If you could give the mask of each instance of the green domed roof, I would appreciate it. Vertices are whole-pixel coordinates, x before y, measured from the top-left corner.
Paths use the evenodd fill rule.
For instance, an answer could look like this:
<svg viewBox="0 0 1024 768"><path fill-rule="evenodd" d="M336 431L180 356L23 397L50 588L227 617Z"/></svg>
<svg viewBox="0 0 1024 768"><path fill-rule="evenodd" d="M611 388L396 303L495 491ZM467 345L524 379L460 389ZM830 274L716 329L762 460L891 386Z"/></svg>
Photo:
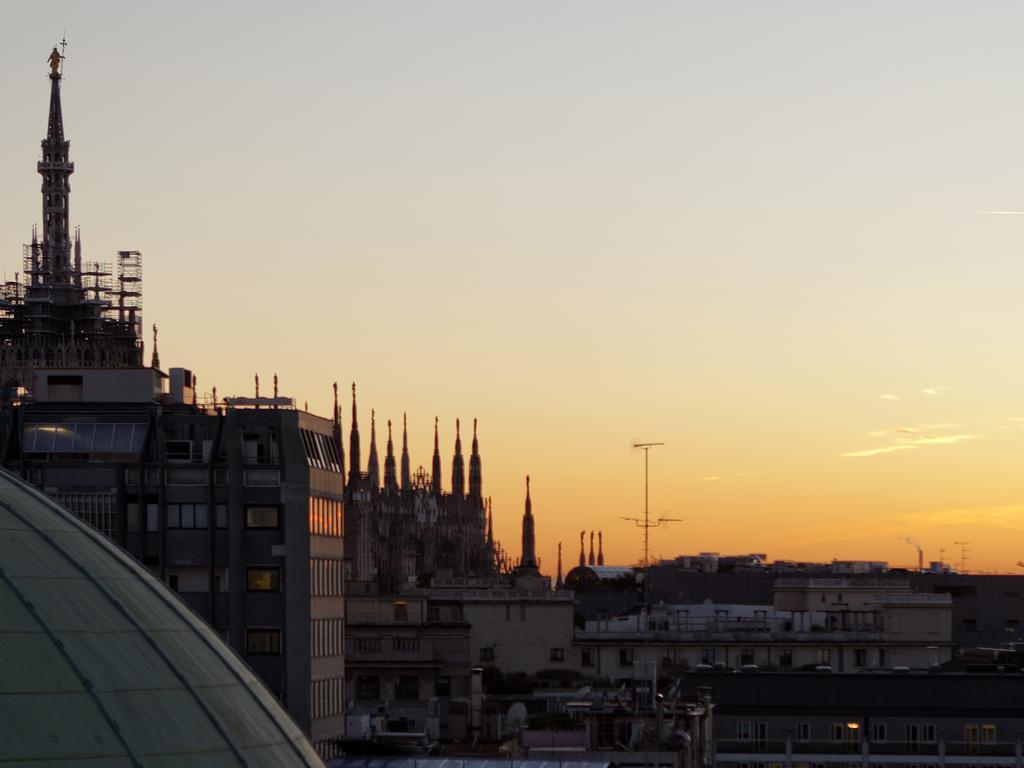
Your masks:
<svg viewBox="0 0 1024 768"><path fill-rule="evenodd" d="M305 766L322 764L308 741L253 672L172 592L131 557L38 492L6 472L0 471L0 766L30 763L34 766Z"/></svg>

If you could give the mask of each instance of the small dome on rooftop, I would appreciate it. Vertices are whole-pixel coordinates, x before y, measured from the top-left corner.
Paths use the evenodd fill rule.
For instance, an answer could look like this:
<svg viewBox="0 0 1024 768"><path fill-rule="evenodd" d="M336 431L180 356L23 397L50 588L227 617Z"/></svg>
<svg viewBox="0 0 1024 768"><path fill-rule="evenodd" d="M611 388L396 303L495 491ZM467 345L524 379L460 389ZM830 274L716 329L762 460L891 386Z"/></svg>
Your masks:
<svg viewBox="0 0 1024 768"><path fill-rule="evenodd" d="M11 764L142 766L322 766L315 750L260 680L218 636L165 586L134 559L40 493L0 469L0 766Z"/></svg>

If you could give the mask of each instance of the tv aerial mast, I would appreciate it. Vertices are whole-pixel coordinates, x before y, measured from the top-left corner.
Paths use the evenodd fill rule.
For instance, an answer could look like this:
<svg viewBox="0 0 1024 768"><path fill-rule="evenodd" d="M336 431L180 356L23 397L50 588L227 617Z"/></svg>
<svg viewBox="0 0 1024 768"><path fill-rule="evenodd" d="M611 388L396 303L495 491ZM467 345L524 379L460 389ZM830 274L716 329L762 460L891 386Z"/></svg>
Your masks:
<svg viewBox="0 0 1024 768"><path fill-rule="evenodd" d="M681 522L683 519L660 516L657 520L651 522L649 512L649 453L651 448L664 445L664 442L647 442L645 443L634 443L632 447L644 450L645 460L645 501L643 518L631 517L621 517L626 521L634 522L636 527L643 529L644 542L642 567L646 568L650 566L649 549L649 542L650 530L671 522Z"/></svg>

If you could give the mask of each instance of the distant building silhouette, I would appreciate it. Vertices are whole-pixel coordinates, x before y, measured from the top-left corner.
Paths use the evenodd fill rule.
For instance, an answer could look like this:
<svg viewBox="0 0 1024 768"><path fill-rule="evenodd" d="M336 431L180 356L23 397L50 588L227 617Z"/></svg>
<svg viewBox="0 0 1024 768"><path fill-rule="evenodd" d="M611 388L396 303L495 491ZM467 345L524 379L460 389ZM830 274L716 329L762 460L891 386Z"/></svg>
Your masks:
<svg viewBox="0 0 1024 768"><path fill-rule="evenodd" d="M354 384L349 437L349 470L345 493L346 565L350 593L358 594L390 594L427 582L432 578L479 578L495 576L510 569L511 563L494 538L490 501L483 496L482 471L476 420L474 420L467 489L461 438L461 423L457 420L451 477L451 492L442 491L442 469L438 422L435 418L434 449L430 476L422 466L411 472L407 422L404 415L399 478L390 421L382 479L379 470L375 416L371 416L370 446L365 473L360 464L361 450L356 393Z"/></svg>

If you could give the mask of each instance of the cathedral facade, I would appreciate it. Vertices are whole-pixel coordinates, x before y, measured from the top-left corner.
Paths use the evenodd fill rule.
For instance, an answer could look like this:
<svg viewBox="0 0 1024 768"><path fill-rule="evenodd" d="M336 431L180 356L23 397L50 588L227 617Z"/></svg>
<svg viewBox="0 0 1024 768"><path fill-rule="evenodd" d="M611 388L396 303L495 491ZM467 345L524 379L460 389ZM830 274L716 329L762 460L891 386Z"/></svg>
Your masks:
<svg viewBox="0 0 1024 768"><path fill-rule="evenodd" d="M475 419L467 473L461 438L461 424L456 421L456 437L451 465L451 486L444 490L438 423L435 419L433 458L429 475L422 465L413 471L408 448L408 427L403 417L400 457L396 457L391 421L387 422L387 438L382 472L378 451L376 416L371 414L369 445L365 472L362 468L362 450L354 384L348 450L348 479L345 490L345 536L346 588L350 594L393 594L419 586L428 586L433 579L478 581L493 578L509 570L508 559L494 538L490 500L483 495L481 459Z"/></svg>

